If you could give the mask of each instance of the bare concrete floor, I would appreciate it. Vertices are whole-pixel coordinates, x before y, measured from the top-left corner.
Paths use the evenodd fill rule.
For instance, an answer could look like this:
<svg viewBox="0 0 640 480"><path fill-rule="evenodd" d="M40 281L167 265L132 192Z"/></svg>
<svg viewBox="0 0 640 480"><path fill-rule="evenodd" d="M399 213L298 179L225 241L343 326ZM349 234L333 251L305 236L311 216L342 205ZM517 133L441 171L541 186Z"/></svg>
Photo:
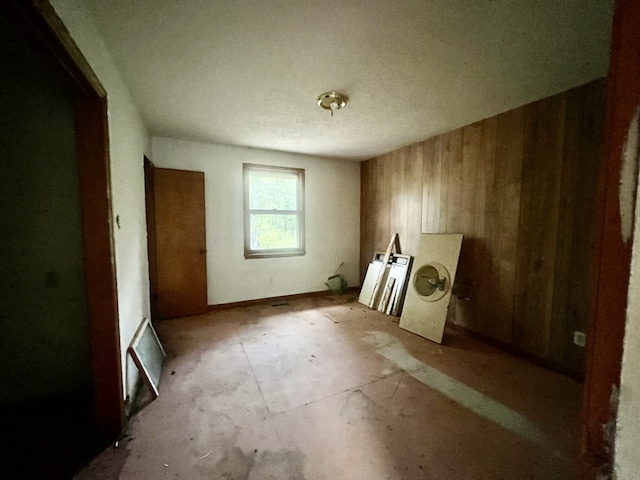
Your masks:
<svg viewBox="0 0 640 480"><path fill-rule="evenodd" d="M82 479L456 479L576 479L581 385L573 380L538 367L455 332L447 331L441 346L399 329L397 319L369 310L347 295L301 299L282 306L252 306L159 323L157 330L168 354L162 377L159 398L138 413L118 448L108 448L75 478Z"/></svg>

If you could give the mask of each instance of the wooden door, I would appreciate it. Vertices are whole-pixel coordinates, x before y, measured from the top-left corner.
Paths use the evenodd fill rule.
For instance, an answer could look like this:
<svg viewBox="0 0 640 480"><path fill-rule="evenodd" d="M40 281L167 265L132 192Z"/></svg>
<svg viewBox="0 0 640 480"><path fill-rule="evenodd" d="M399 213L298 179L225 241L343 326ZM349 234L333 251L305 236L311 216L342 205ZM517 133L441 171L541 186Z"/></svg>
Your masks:
<svg viewBox="0 0 640 480"><path fill-rule="evenodd" d="M199 172L154 168L153 185L155 212L155 236L157 315L160 319L173 318L204 313L207 309L207 288L206 265L204 175L204 172Z"/></svg>

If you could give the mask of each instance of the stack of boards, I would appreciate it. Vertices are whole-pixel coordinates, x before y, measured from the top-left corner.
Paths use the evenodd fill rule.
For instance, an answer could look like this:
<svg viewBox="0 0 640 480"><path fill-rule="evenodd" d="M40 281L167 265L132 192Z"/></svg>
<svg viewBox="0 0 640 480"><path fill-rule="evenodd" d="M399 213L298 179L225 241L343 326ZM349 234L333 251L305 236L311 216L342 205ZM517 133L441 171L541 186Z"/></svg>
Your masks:
<svg viewBox="0 0 640 480"><path fill-rule="evenodd" d="M384 268L380 282L380 286L375 297L373 295L376 283L383 267L385 253L380 252L376 252L371 263L369 264L359 297L358 301L367 306L389 315L399 316L402 310L402 306L406 292L413 256L392 253L387 264Z"/></svg>

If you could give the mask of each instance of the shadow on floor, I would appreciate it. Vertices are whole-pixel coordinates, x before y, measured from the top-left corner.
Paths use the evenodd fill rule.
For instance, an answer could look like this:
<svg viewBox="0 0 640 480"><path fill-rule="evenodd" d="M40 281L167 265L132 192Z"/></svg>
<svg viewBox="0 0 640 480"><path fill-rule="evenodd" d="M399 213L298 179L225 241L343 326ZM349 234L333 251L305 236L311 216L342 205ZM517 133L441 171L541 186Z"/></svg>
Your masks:
<svg viewBox="0 0 640 480"><path fill-rule="evenodd" d="M95 439L92 405L92 394L88 393L58 396L14 405L3 405L0 415L0 430L3 434L2 465L2 471L14 473L11 478L60 480L69 478L97 454L100 448Z"/></svg>

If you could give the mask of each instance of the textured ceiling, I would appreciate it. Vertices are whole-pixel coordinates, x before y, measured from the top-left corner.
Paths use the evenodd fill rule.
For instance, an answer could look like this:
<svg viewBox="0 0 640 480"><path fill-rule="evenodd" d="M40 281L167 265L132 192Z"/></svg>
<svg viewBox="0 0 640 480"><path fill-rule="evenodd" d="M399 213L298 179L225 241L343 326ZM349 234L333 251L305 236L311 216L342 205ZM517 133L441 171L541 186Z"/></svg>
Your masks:
<svg viewBox="0 0 640 480"><path fill-rule="evenodd" d="M92 0L96 21L151 134L174 138L362 160L493 115L586 82L607 74L612 0L255 0ZM349 95L349 104L332 117L316 105L316 96L332 89Z"/></svg>

